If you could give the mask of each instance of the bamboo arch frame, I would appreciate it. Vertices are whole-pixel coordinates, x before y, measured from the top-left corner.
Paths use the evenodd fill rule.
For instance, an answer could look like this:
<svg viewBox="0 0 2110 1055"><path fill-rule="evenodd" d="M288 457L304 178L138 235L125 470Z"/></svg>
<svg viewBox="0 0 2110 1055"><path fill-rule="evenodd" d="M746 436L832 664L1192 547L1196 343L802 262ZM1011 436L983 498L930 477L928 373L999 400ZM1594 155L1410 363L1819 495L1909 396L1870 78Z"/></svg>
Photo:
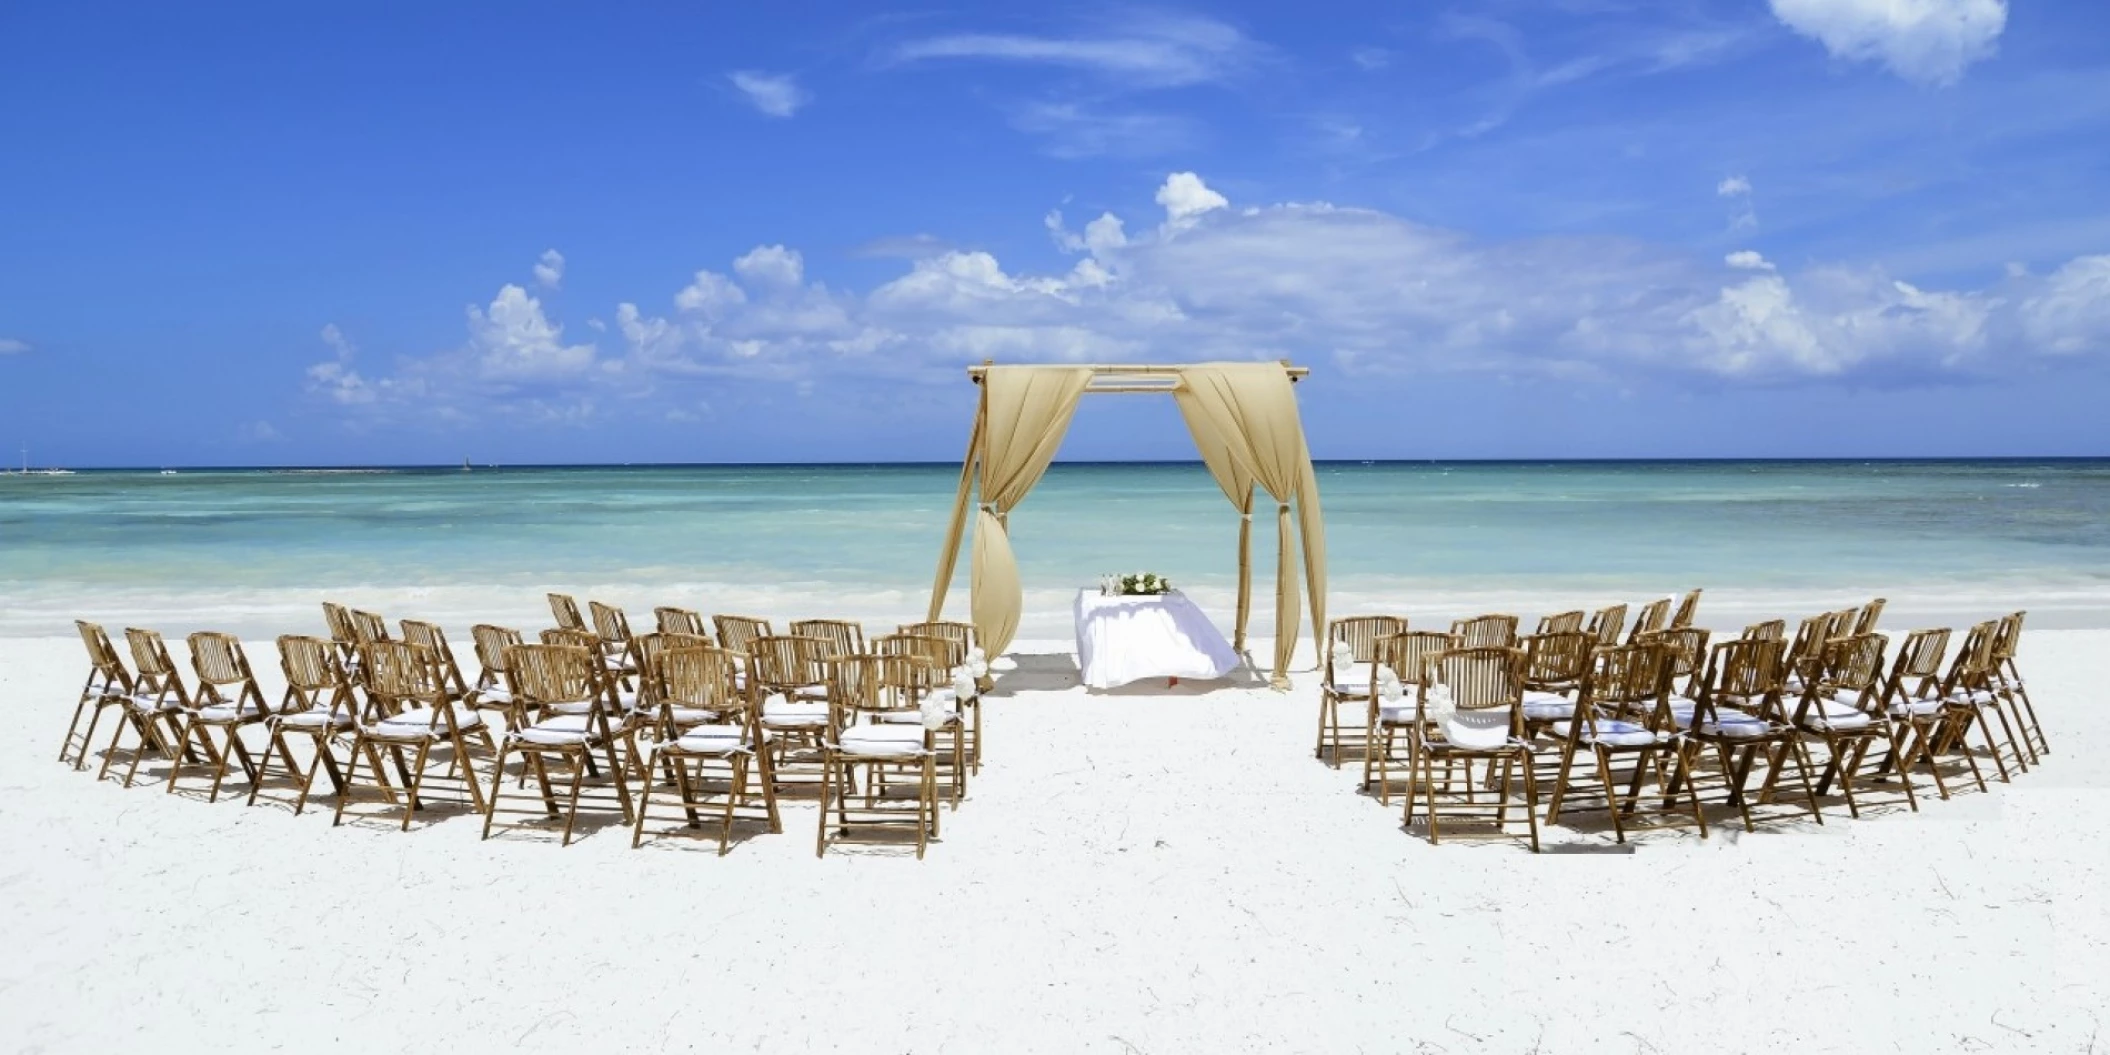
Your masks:
<svg viewBox="0 0 2110 1055"><path fill-rule="evenodd" d="M1082 396L1090 394L1165 394L1174 396L1206 467L1240 515L1239 585L1234 647L1244 655L1251 604L1251 520L1256 489L1277 501L1277 626L1271 685L1288 689L1287 669L1302 627L1292 535L1298 536L1315 641L1324 635L1326 582L1323 519L1315 477L1297 409L1293 386L1310 371L1284 361L1174 365L998 365L988 361L967 371L981 393L947 534L936 570L928 618L939 619L957 563L971 505L979 505L973 541L971 598L976 635L992 657L1003 653L1016 633L1023 593L1008 536L1008 517L1050 465Z"/></svg>

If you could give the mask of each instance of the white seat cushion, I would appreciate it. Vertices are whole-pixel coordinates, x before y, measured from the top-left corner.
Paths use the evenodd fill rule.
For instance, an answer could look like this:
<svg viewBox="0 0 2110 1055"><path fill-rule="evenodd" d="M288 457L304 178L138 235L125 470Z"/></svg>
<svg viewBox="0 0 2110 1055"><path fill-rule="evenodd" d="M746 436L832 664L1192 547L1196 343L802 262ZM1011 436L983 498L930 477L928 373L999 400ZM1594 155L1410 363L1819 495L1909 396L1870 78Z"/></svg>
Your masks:
<svg viewBox="0 0 2110 1055"><path fill-rule="evenodd" d="M1765 736L1773 727L1765 721L1746 713L1724 708L1717 712L1718 722L1703 723L1699 728L1701 735L1728 739L1755 738Z"/></svg>
<svg viewBox="0 0 2110 1055"><path fill-rule="evenodd" d="M510 738L522 742L544 746L567 746L583 744L595 735L591 715L577 714L552 717L510 734Z"/></svg>
<svg viewBox="0 0 2110 1055"><path fill-rule="evenodd" d="M923 724L924 717L921 711L890 711L873 715L873 720L880 724L912 725ZM959 721L960 713L956 708L939 708L937 712L945 724Z"/></svg>
<svg viewBox="0 0 2110 1055"><path fill-rule="evenodd" d="M1646 727L1637 723L1615 719L1599 718L1594 724L1594 736L1588 726L1583 729L1582 743L1601 743L1608 746L1623 747L1648 746L1668 739L1667 735L1652 732ZM1574 722L1563 721L1555 723L1550 727L1555 736L1565 738L1572 735Z"/></svg>
<svg viewBox="0 0 2110 1055"><path fill-rule="evenodd" d="M819 701L788 700L779 695L770 697L764 704L760 718L765 725L782 728L812 728L826 726L829 718L829 704Z"/></svg>
<svg viewBox="0 0 2110 1055"><path fill-rule="evenodd" d="M672 720L676 725L685 727L714 721L720 716L720 712L699 708L676 705L670 708L661 709L655 712L647 712L656 716L663 716L671 712Z"/></svg>
<svg viewBox="0 0 2110 1055"><path fill-rule="evenodd" d="M127 706L135 710L150 713L160 711L170 711L179 709L180 705L173 695L163 698L154 693L145 692L135 694L127 699Z"/></svg>
<svg viewBox="0 0 2110 1055"><path fill-rule="evenodd" d="M1547 721L1571 718L1574 711L1574 701L1558 693L1532 690L1525 693L1523 701L1523 714L1527 719Z"/></svg>
<svg viewBox="0 0 2110 1055"><path fill-rule="evenodd" d="M1944 708L1943 700L1936 698L1910 699L1890 702L1887 709L1888 713L1895 718L1923 717L1937 714Z"/></svg>
<svg viewBox="0 0 2110 1055"><path fill-rule="evenodd" d="M1955 705L1964 706L1988 707L1996 705L1998 700L1995 694L1987 690L1974 690L1972 691L1953 693L1945 698L1945 702Z"/></svg>
<svg viewBox="0 0 2110 1055"><path fill-rule="evenodd" d="M264 712L260 704L252 700L246 700L239 703L225 703L208 705L200 708L196 715L197 720L209 723L225 723L261 716Z"/></svg>
<svg viewBox="0 0 2110 1055"><path fill-rule="evenodd" d="M472 689L471 693L480 704L505 704L513 702L513 697L508 689L495 687Z"/></svg>
<svg viewBox="0 0 2110 1055"><path fill-rule="evenodd" d="M867 758L896 758L921 757L924 753L924 731L918 726L886 724L853 726L843 731L837 745L844 754Z"/></svg>
<svg viewBox="0 0 2110 1055"><path fill-rule="evenodd" d="M746 731L742 726L727 724L708 724L697 726L686 731L673 744L684 753L723 755L749 750Z"/></svg>
<svg viewBox="0 0 2110 1055"><path fill-rule="evenodd" d="M417 707L388 718L370 728L369 733L389 737L421 737L429 735L443 735L446 727L444 718L435 723L437 717L431 708ZM483 718L475 709L459 704L452 706L450 713L455 727L464 730L478 728L483 725Z"/></svg>
<svg viewBox="0 0 2110 1055"><path fill-rule="evenodd" d="M596 701L590 700L564 701L541 704L543 712L551 714L565 716L571 716L588 714L593 710Z"/></svg>
<svg viewBox="0 0 2110 1055"><path fill-rule="evenodd" d="M1808 728L1821 731L1852 731L1866 728L1872 723L1872 717L1851 704L1832 699L1818 698L1810 701L1806 710L1802 711L1801 724ZM1784 708L1789 715L1794 716L1803 706L1799 701L1786 701Z"/></svg>
<svg viewBox="0 0 2110 1055"><path fill-rule="evenodd" d="M341 708L333 711L325 708L318 707L310 710L282 716L279 720L281 725L298 729L339 728L350 727L353 723L352 714Z"/></svg>
<svg viewBox="0 0 2110 1055"><path fill-rule="evenodd" d="M1413 722L1416 714L1416 702L1410 694L1397 701L1381 703L1379 709L1380 722L1386 724L1409 724Z"/></svg>
<svg viewBox="0 0 2110 1055"><path fill-rule="evenodd" d="M1457 711L1445 717L1443 724L1445 742L1457 747L1471 749L1492 749L1510 743L1511 717L1508 709L1497 707L1477 710Z"/></svg>

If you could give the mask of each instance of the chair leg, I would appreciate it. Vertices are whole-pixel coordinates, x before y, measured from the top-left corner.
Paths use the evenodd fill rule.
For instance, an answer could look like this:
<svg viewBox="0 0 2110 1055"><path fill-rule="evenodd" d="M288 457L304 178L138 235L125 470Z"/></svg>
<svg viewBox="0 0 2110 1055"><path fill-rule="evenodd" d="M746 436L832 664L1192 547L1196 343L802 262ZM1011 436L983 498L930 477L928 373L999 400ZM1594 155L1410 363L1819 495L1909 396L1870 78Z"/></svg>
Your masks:
<svg viewBox="0 0 2110 1055"><path fill-rule="evenodd" d="M373 755L371 746L361 734L355 737L345 776L345 785L338 797L333 814L332 827L340 824L345 807L353 793L359 761L363 753L372 760L377 773L381 772L378 757Z"/></svg>
<svg viewBox="0 0 2110 1055"><path fill-rule="evenodd" d="M1621 805L1614 785L1609 755L1603 748L1593 744L1593 752L1605 801L1615 829L1615 842L1624 845L1625 839ZM1639 777L1639 762L1637 758L1637 781Z"/></svg>
<svg viewBox="0 0 2110 1055"><path fill-rule="evenodd" d="M426 773L431 743L429 738L418 742L416 749L414 768L409 780L409 806L403 813L400 830L408 832L413 817L422 806L419 793L422 787L422 781Z"/></svg>
<svg viewBox="0 0 2110 1055"><path fill-rule="evenodd" d="M649 779L649 774L640 793L635 820L632 827L633 832L632 849L640 848L649 810L652 788L655 781ZM671 760L661 751L658 758L664 762Z"/></svg>
<svg viewBox="0 0 2110 1055"><path fill-rule="evenodd" d="M1540 832L1537 817L1538 802L1534 761L1530 753L1525 752L1523 762L1523 781L1525 789L1526 803L1525 813L1530 834L1531 847L1535 854L1541 852Z"/></svg>
<svg viewBox="0 0 2110 1055"><path fill-rule="evenodd" d="M587 764L591 757L591 749L581 750L577 758L566 756L572 763L573 770L564 830L560 845L568 847L573 831L577 815L579 799ZM626 794L626 819L628 819ZM620 780L620 773L615 774Z"/></svg>
<svg viewBox="0 0 2110 1055"><path fill-rule="evenodd" d="M509 740L500 747L494 769L493 782L483 825L481 839L488 840L497 812L497 807L505 777L504 764L507 756L511 751L511 742ZM523 782L526 767L523 765ZM356 755L353 762L356 766Z"/></svg>
<svg viewBox="0 0 2110 1055"><path fill-rule="evenodd" d="M1577 745L1572 741L1568 741L1564 745L1560 766L1558 771L1546 821L1549 826L1558 823L1560 812L1565 799Z"/></svg>
<svg viewBox="0 0 2110 1055"><path fill-rule="evenodd" d="M831 792L831 782L834 762L825 756L821 763L821 773L819 795L819 814L817 826L816 857L824 857L827 841L827 830L829 826L828 809ZM769 778L764 776L764 789L770 788ZM762 757L767 758L766 747Z"/></svg>

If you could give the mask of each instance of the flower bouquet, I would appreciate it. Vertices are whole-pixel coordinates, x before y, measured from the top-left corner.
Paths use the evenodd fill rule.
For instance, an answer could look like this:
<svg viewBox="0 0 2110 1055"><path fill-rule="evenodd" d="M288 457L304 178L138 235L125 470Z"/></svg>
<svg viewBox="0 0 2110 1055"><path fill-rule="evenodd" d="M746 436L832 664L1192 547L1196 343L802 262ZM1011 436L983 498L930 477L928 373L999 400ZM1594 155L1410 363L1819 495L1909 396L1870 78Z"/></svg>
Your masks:
<svg viewBox="0 0 2110 1055"><path fill-rule="evenodd" d="M1171 592L1173 588L1170 580L1154 573L1141 572L1106 576L1102 582L1102 594L1110 596L1157 596Z"/></svg>

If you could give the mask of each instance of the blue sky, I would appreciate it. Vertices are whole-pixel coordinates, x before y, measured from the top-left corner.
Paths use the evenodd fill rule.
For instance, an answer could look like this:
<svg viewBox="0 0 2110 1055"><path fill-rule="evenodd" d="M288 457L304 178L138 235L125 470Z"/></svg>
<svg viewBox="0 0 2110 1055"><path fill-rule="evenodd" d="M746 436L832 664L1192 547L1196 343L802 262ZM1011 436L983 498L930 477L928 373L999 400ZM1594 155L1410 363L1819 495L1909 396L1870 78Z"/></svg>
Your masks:
<svg viewBox="0 0 2110 1055"><path fill-rule="evenodd" d="M1303 401L1315 453L1335 457L2110 455L2110 5L2078 0L1460 0L1454 3L886 8L873 4L5 4L0 26L0 445L58 465L956 459L972 409L967 362L1291 358L1314 367ZM1082 414L1066 457L1186 457L1176 413L1164 400L1102 400Z"/></svg>

